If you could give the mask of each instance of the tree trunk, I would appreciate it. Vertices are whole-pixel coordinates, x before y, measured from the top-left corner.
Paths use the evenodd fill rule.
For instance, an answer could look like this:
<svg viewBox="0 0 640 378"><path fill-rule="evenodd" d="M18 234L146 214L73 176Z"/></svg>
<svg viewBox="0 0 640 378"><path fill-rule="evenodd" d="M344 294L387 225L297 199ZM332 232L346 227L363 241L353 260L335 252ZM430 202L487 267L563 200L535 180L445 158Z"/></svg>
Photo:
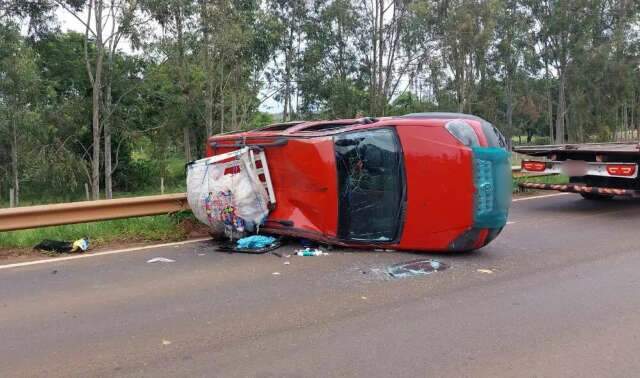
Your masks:
<svg viewBox="0 0 640 378"><path fill-rule="evenodd" d="M210 55L209 51L210 47L210 20L208 7L209 3L207 0L202 1L201 15L203 34L203 64L205 75L205 124L207 137L213 135L213 82L212 77Z"/></svg>
<svg viewBox="0 0 640 378"><path fill-rule="evenodd" d="M91 180L92 198L95 200L99 199L100 181L100 123L99 119L100 115L100 88L99 90L100 80L98 74L99 70L96 70L96 78L94 84L92 99L93 104L92 107L92 122L93 144L92 163L91 161L92 169Z"/></svg>
<svg viewBox="0 0 640 378"><path fill-rule="evenodd" d="M231 110L231 126L232 130L238 130L237 115L237 97L236 88L232 88L232 96L231 101L232 99Z"/></svg>
<svg viewBox="0 0 640 378"><path fill-rule="evenodd" d="M99 199L100 193L100 146L101 132L100 115L102 83L102 79L104 48L102 38L102 0L96 0L95 5L96 34L95 43L96 54L95 69L95 73L92 88L92 127L93 141L92 146L93 150L92 157L91 185L92 191L92 198L95 200Z"/></svg>
<svg viewBox="0 0 640 378"><path fill-rule="evenodd" d="M224 66L222 62L220 62L220 133L224 132L225 105L224 88Z"/></svg>
<svg viewBox="0 0 640 378"><path fill-rule="evenodd" d="M506 113L507 129L507 139L510 140L514 130L513 129L513 85L511 80L508 76L506 86L506 99L507 105Z"/></svg>
<svg viewBox="0 0 640 378"><path fill-rule="evenodd" d="M471 108L474 98L475 75L473 53L469 51L469 56L467 69L466 80L466 92L467 94L465 100L466 110L468 113L472 112Z"/></svg>
<svg viewBox="0 0 640 378"><path fill-rule="evenodd" d="M440 102L440 96L439 73L437 68L435 67L430 67L431 77L432 94L434 102L437 104L441 103Z"/></svg>
<svg viewBox="0 0 640 378"><path fill-rule="evenodd" d="M188 163L189 162L193 160L192 157L190 139L190 129L188 126L184 126L186 127L183 127L183 137L184 149L185 159Z"/></svg>
<svg viewBox="0 0 640 378"><path fill-rule="evenodd" d="M185 54L183 27L183 11L179 3L176 7L174 16L176 24L176 29L178 48L178 81L181 93L180 94L185 100L189 101L189 89L187 85L186 75ZM184 159L188 162L192 160L190 140L190 127L186 119L182 124L183 134Z"/></svg>
<svg viewBox="0 0 640 378"><path fill-rule="evenodd" d="M284 99L283 116L283 122L289 121L290 113L291 104L290 106L291 96L291 47L290 42L286 49L285 56L285 69L284 78L285 82L284 93ZM292 38L293 32L290 32L290 38Z"/></svg>
<svg viewBox="0 0 640 378"><path fill-rule="evenodd" d="M379 4L378 31L378 81L376 93L376 113L374 116L384 116L384 103L383 82L384 78L383 69L383 57L385 47L384 34L384 18L385 4L384 0L379 0Z"/></svg>
<svg viewBox="0 0 640 378"><path fill-rule="evenodd" d="M111 79L106 83L105 90L104 111L106 116L103 122L104 146L104 166L105 188L105 199L112 199L112 155L111 114L112 109L111 104Z"/></svg>
<svg viewBox="0 0 640 378"><path fill-rule="evenodd" d="M289 117L288 118L289 110L289 97L287 93L288 93L288 86L289 85L285 84L285 89L284 104L283 109L282 120L283 122L287 122Z"/></svg>
<svg viewBox="0 0 640 378"><path fill-rule="evenodd" d="M459 46L452 46L452 52L450 60L454 61L453 62L454 74L454 82L456 89L456 96L458 104L458 112L464 112L464 100L465 96L464 92L465 68L464 57L459 48Z"/></svg>
<svg viewBox="0 0 640 378"><path fill-rule="evenodd" d="M566 108L565 87L566 83L566 79L564 70L561 70L559 74L558 102L558 108L556 122L556 144L563 144L565 141L565 128Z"/></svg>
<svg viewBox="0 0 640 378"><path fill-rule="evenodd" d="M14 195L14 206L19 206L20 188L19 175L18 171L19 167L18 152L18 146L17 127L15 117L13 114L12 119L12 130L11 153L11 162L13 179Z"/></svg>
<svg viewBox="0 0 640 378"><path fill-rule="evenodd" d="M372 50L371 59L369 63L369 71L370 76L369 81L369 111L371 116L376 116L376 106L377 98L376 100L377 70L377 52L378 44L377 40L378 36L377 28L378 22L378 1L375 0L373 10L372 8L371 33L371 42Z"/></svg>
<svg viewBox="0 0 640 378"><path fill-rule="evenodd" d="M545 68L545 82L547 99L548 113L549 140L549 144L552 144L554 140L554 134L553 111L553 105L551 88L551 84L549 70L549 62L547 54L548 49L548 45L545 40L544 47L544 52L543 57Z"/></svg>
<svg viewBox="0 0 640 378"><path fill-rule="evenodd" d="M464 81L465 83L464 74L464 63L461 68L459 65L456 75L456 79L458 86L458 112L462 113L464 112L465 98L465 88Z"/></svg>
<svg viewBox="0 0 640 378"><path fill-rule="evenodd" d="M553 104L550 84L548 82L547 84L547 103L548 107L549 139L549 143L552 144L554 139L554 132L553 111Z"/></svg>
<svg viewBox="0 0 640 378"><path fill-rule="evenodd" d="M206 87L205 92L205 124L207 137L213 135L213 80L208 76L211 74L210 71L207 71Z"/></svg>

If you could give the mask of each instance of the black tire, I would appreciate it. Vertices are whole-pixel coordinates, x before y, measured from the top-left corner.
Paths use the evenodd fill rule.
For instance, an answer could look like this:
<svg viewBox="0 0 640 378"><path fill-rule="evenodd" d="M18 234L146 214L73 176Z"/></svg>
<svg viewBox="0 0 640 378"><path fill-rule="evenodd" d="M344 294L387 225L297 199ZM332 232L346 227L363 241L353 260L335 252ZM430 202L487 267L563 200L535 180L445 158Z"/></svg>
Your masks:
<svg viewBox="0 0 640 378"><path fill-rule="evenodd" d="M580 194L584 199L589 200L596 201L609 200L613 198L614 197L613 195L609 195L596 193L580 193Z"/></svg>

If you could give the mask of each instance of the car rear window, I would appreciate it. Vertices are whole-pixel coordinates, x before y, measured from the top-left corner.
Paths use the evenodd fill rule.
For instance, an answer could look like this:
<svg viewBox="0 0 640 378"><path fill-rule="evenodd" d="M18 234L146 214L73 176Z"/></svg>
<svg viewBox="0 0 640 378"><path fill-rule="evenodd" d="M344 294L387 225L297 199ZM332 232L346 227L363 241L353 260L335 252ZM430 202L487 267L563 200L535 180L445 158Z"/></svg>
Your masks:
<svg viewBox="0 0 640 378"><path fill-rule="evenodd" d="M404 192L404 178L402 153L397 135L393 129L377 129L340 134L334 137L339 189L339 217L338 236L343 239L367 241L391 241L397 238L401 222Z"/></svg>

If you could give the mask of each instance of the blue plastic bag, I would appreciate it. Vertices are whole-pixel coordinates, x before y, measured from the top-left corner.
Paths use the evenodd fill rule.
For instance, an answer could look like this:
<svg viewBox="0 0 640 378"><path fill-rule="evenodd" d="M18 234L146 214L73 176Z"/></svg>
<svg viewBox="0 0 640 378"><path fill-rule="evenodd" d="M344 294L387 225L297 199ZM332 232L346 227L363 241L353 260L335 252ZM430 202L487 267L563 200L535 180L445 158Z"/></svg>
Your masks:
<svg viewBox="0 0 640 378"><path fill-rule="evenodd" d="M259 235L254 235L247 237L237 240L237 248L248 249L258 249L266 247L274 243L276 239L274 237Z"/></svg>

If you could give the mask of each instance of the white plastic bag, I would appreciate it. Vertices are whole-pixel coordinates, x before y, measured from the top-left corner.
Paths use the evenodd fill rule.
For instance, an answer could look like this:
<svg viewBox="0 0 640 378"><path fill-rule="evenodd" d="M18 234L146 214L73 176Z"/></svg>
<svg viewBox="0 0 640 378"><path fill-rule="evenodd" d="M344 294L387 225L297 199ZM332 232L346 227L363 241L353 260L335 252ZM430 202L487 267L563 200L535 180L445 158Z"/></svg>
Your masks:
<svg viewBox="0 0 640 378"><path fill-rule="evenodd" d="M187 198L193 213L202 223L206 224L216 233L224 232L231 235L235 232L253 231L261 224L268 214L268 195L258 176L250 159L248 147L240 150L196 161L188 166L187 179Z"/></svg>

